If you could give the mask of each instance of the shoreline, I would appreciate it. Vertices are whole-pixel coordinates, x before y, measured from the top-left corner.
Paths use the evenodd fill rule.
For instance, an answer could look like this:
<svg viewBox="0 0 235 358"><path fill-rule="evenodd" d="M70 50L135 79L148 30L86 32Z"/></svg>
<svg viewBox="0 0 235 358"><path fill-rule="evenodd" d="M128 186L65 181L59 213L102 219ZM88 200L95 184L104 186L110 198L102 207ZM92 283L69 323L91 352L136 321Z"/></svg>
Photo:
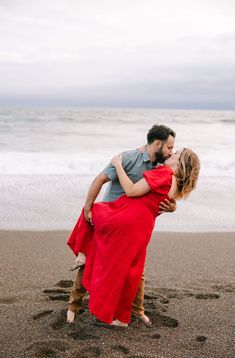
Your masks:
<svg viewBox="0 0 235 358"><path fill-rule="evenodd" d="M65 231L72 230L85 201L87 191L94 176L83 175L77 176L28 176L10 176L8 177L0 176L0 185L2 189L2 208L0 211L0 228L5 230L50 231L54 230ZM155 229L160 232L219 232L235 232L235 227L233 215L235 211L235 203L231 198L235 193L231 185L231 181L216 179L219 180L219 193L216 192L217 184L211 181L205 182L199 181L197 189L191 195L187 201L179 201L177 204L177 209L175 213L162 214L157 218ZM101 201L105 186L97 199L97 201Z"/></svg>
<svg viewBox="0 0 235 358"><path fill-rule="evenodd" d="M66 243L70 231L18 231L0 230L0 311L1 315L0 332L0 354L4 357L67 357L111 357L180 358L185 357L196 358L200 357L233 358L232 345L233 340L232 317L232 306L234 298L234 265L235 233L191 233L154 232L148 250L145 274L146 278L145 297L145 311L152 319L154 325L147 327L133 318L129 327L124 329L97 324L89 313L85 301L85 312L77 316L73 325L66 324L66 303L70 288L62 286L66 283L71 285L74 275L68 270L75 257Z"/></svg>
<svg viewBox="0 0 235 358"><path fill-rule="evenodd" d="M208 235L216 235L221 234L223 237L224 233L226 235L234 235L234 239L235 237L235 231L231 230L227 231L226 230L208 231L174 231L169 230L167 231L163 230L161 231L157 230L153 230L152 236L159 235ZM0 240L1 238L1 234L4 233L46 233L65 233L69 236L73 229L72 227L71 230L63 229L11 229L1 229L0 227Z"/></svg>

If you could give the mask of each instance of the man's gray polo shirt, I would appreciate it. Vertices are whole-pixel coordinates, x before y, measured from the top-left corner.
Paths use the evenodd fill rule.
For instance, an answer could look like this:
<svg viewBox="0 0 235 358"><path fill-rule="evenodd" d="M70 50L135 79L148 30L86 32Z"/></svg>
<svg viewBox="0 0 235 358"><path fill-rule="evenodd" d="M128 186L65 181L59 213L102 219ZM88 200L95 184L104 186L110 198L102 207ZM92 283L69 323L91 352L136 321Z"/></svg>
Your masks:
<svg viewBox="0 0 235 358"><path fill-rule="evenodd" d="M122 164L126 173L131 180L135 183L143 178L143 173L147 170L153 169L154 167L150 161L149 156L147 152L141 153L137 150L127 151L122 153ZM102 201L106 202L113 201L118 198L125 193L119 181L117 175L116 170L110 163L103 171L104 175L105 173L110 180L109 185L105 193Z"/></svg>

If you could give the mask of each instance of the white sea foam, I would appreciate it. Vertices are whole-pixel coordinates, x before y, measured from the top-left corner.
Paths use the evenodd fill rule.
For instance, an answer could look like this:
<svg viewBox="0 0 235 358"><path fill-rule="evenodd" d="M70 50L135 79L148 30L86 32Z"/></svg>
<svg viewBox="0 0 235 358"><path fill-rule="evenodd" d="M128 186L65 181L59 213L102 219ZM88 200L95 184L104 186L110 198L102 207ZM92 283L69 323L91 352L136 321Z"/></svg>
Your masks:
<svg viewBox="0 0 235 358"><path fill-rule="evenodd" d="M161 215L157 223L159 230L186 231L235 231L233 214L235 210L233 184L235 180L235 144L234 140L235 112L207 111L189 111L102 109L8 110L0 110L0 188L1 192L0 229L71 229L77 215L83 205L88 187L93 177L103 169L113 155L123 150L136 148L146 142L146 132L155 123L161 123L170 126L177 132L176 147L190 147L198 153L201 160L202 168L197 190L188 201L179 203L176 214Z"/></svg>
<svg viewBox="0 0 235 358"><path fill-rule="evenodd" d="M85 174L87 175L20 175L0 176L1 203L0 212L0 229L50 230L55 229L64 229L71 230L76 221L84 203L87 189L92 180L93 175ZM233 198L235 193L232 184L232 180L227 179L221 183L203 182L199 181L198 187L188 200L179 202L176 213L172 214L163 214L157 221L156 227L162 231L186 231L190 232L217 231L235 231L234 213L235 207ZM102 199L102 192L98 199Z"/></svg>
<svg viewBox="0 0 235 358"><path fill-rule="evenodd" d="M115 153L115 149L112 149L103 153L88 153L84 152L70 153L63 153L39 152L35 153L21 152L10 152L0 153L0 175L77 175L96 174L104 168L109 162L111 158ZM204 153L199 147L196 151L200 157L201 161L201 178L207 180L210 178L225 178L235 178L235 161L233 157L228 155L226 158L223 152L212 153L212 150ZM117 153L122 150L119 147L119 151L116 151Z"/></svg>
<svg viewBox="0 0 235 358"><path fill-rule="evenodd" d="M29 153L26 152L22 153L0 153L0 175L71 175L83 175L92 174L94 175L101 171L106 164L108 159L104 155L98 154L74 153L67 154L59 153Z"/></svg>

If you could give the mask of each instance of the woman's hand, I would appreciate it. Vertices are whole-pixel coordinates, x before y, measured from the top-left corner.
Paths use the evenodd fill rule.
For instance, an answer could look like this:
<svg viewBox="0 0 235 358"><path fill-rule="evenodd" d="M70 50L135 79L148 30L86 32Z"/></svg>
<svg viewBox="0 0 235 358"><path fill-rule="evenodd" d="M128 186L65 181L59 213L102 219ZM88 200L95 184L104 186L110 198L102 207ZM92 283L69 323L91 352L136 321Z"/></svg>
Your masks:
<svg viewBox="0 0 235 358"><path fill-rule="evenodd" d="M147 145L144 145L139 148L137 148L138 151L143 154L146 150Z"/></svg>
<svg viewBox="0 0 235 358"><path fill-rule="evenodd" d="M122 164L122 156L120 153L119 155L115 155L111 160L110 163L115 167L121 164Z"/></svg>

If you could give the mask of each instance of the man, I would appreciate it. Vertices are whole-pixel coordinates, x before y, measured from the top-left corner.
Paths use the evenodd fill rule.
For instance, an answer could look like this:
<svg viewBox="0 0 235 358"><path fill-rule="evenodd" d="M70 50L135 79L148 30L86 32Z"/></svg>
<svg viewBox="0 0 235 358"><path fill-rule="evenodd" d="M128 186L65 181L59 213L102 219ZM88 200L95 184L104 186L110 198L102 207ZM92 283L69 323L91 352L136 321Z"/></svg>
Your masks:
<svg viewBox="0 0 235 358"><path fill-rule="evenodd" d="M122 160L123 166L128 176L134 183L143 178L143 173L147 170L153 169L156 164L161 164L168 158L171 156L174 146L175 132L168 127L161 125L154 125L149 131L147 135L147 144L144 151L133 150L122 153ZM103 201L106 202L113 201L117 199L125 193L119 182L115 168L110 163L94 180L90 186L84 208L84 214L87 221L92 225L92 206L102 187L105 183L110 181L109 186L104 196ZM82 284L82 278L84 269L85 259L85 255L79 255L75 266L80 266L72 288L68 306L67 319L69 323L73 322L76 313L82 308L82 304L86 291ZM144 313L144 274L143 274L137 294L132 307L133 314L139 317L146 324L150 323L149 319ZM160 209L161 212L173 212L176 208L176 202L167 200L161 204Z"/></svg>

